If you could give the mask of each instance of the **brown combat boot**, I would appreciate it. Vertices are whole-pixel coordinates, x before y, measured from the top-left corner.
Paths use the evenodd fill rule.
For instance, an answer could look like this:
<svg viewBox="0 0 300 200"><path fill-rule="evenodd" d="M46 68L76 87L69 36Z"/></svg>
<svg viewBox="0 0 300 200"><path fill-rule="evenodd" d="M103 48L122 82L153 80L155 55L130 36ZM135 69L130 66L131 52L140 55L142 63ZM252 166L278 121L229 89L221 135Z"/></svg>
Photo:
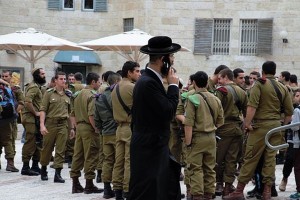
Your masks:
<svg viewBox="0 0 300 200"><path fill-rule="evenodd" d="M17 172L19 172L19 168L18 170L14 165L14 160L12 159L7 159L7 164L6 171Z"/></svg>
<svg viewBox="0 0 300 200"><path fill-rule="evenodd" d="M83 193L84 190L79 181L78 177L72 177L73 182L72 187L72 193Z"/></svg>
<svg viewBox="0 0 300 200"><path fill-rule="evenodd" d="M271 186L269 186L265 184L264 187L263 195L262 200L271 200Z"/></svg>
<svg viewBox="0 0 300 200"><path fill-rule="evenodd" d="M101 193L105 190L101 188L97 188L93 183L93 179L86 179L86 185L84 189L84 193L86 194L97 193Z"/></svg>
<svg viewBox="0 0 300 200"><path fill-rule="evenodd" d="M203 195L192 195L192 200L204 200L204 199Z"/></svg>
<svg viewBox="0 0 300 200"><path fill-rule="evenodd" d="M232 184L228 183L225 183L225 186L223 190L222 197L227 196L231 193L235 191L234 190L232 191L231 187L232 189Z"/></svg>
<svg viewBox="0 0 300 200"><path fill-rule="evenodd" d="M213 194L211 193L204 193L203 198L205 200L212 200L213 198Z"/></svg>
<svg viewBox="0 0 300 200"><path fill-rule="evenodd" d="M226 196L223 197L223 199L228 200L245 200L245 198L243 193L244 187L245 189L245 184L243 183L238 182L238 184L235 191Z"/></svg>

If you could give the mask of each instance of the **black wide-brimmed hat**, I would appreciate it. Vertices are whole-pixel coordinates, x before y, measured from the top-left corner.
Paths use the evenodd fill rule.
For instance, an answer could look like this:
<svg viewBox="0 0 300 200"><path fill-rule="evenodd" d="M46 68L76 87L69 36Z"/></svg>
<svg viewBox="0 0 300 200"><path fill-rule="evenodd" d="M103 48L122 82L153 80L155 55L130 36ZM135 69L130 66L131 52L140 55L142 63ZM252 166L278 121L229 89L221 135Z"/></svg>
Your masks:
<svg viewBox="0 0 300 200"><path fill-rule="evenodd" d="M155 55L164 54L169 54L174 53L180 50L181 48L181 46L179 44L173 43L171 38L167 36L156 36L148 40L148 45L142 46L140 49L141 52L145 54L151 54Z"/></svg>

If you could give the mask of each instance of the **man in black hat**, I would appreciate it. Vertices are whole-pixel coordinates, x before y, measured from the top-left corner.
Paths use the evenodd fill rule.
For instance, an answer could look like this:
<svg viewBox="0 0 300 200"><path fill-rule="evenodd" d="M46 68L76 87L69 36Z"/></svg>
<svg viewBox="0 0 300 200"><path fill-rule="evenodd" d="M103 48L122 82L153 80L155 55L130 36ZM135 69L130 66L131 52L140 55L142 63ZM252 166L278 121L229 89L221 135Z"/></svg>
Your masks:
<svg viewBox="0 0 300 200"><path fill-rule="evenodd" d="M179 80L175 75L174 71L170 66L170 55L180 50L181 46L172 42L171 38L164 36L158 36L152 38L148 41L148 45L141 47L140 52L150 55L150 60L145 71L136 84L133 92L132 121L132 136L130 148L130 165L131 175L129 189L129 200L173 200L180 199L180 187L179 182L180 170L180 166L175 160L170 157L169 152L168 144L170 133L170 122L175 114L178 101L179 90L178 86ZM169 85L167 91L164 89L162 76L166 76Z"/></svg>

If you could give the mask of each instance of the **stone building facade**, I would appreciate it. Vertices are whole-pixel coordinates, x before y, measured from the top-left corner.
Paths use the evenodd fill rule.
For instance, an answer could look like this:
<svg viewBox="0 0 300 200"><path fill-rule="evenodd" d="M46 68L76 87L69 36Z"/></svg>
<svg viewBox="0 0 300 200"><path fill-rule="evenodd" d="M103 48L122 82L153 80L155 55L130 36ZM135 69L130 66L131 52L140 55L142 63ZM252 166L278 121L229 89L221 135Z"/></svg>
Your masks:
<svg viewBox="0 0 300 200"><path fill-rule="evenodd" d="M263 62L267 60L274 60L278 66L278 72L287 70L300 76L300 33L300 1L292 0L183 0L57 0L0 0L0 35L10 33L31 27L55 36L79 43L123 32L127 25L140 29L152 35L168 35L177 43L188 48L193 52L180 52L176 54L175 66L180 76L186 81L190 74L202 69L210 75L218 65L223 64L227 65L232 69L238 67L243 68L247 73L254 69L259 70ZM96 52L101 60L103 66L86 65L86 72L93 71L101 73L107 70L118 71L126 60L122 57L113 52ZM13 54L8 54L4 51L0 51L0 67L11 67L24 68L24 81L28 82L30 78L29 69L31 65L21 58ZM54 52L40 59L35 65L46 69L48 81L54 73L54 69L62 65L52 61L57 52ZM243 48L249 48L255 52L246 55ZM93 2L92 7L84 8L87 4ZM71 10L65 3L73 3ZM259 23L264 20L269 20L267 24ZM282 37L288 40L287 44L283 42ZM141 66L145 65L147 61L142 61Z"/></svg>

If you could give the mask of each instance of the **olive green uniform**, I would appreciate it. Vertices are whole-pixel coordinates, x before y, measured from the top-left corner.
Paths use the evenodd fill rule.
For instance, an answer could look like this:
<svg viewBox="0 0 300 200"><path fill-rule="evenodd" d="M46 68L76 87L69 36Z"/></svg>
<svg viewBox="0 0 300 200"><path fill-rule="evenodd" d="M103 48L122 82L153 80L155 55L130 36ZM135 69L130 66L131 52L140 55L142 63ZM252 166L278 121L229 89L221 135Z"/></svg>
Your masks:
<svg viewBox="0 0 300 200"><path fill-rule="evenodd" d="M22 123L26 131L25 143L24 144L22 150L22 161L25 162L29 162L32 157L33 162L34 161L39 161L40 159L40 150L38 146L36 144L36 138L35 134L37 130L36 129L35 120L36 116L27 109L26 105L22 111ZM39 112L42 101L42 93L40 87L37 83L32 82L28 84L26 84L25 93L25 102L32 103L34 108L36 112Z"/></svg>
<svg viewBox="0 0 300 200"><path fill-rule="evenodd" d="M263 155L264 163L262 171L263 181L266 185L270 186L273 184L275 176L275 158L276 152L265 145L265 136L268 131L276 127L281 126L281 121L280 102L269 78L275 80L274 76L267 76L266 82L264 83L257 81L251 89L248 104L247 105L257 109L253 118L253 130L249 132L244 159L244 163L240 171L238 181L246 185L251 180L258 162ZM293 108L291 98L286 87L281 83L274 81L282 95L282 102L284 109L284 116L290 116L293 114ZM281 132L272 135L268 141L273 145L280 145L283 141L283 134Z"/></svg>
<svg viewBox="0 0 300 200"><path fill-rule="evenodd" d="M115 152L116 144L115 146L117 125L113 117L112 107L111 92L110 87L108 87L96 101L95 104L95 123L96 127L100 130L103 140L103 151L104 157L102 171L102 181L105 183L110 182L108 183L112 182L112 174L115 161ZM103 99L102 95L105 95L109 108L107 106L104 102Z"/></svg>
<svg viewBox="0 0 300 200"><path fill-rule="evenodd" d="M245 91L240 88L239 86L234 83L231 83L223 87L218 88L216 94L222 103L224 114L225 121L223 125L217 129L216 134L222 139L218 141L217 148L217 153L216 178L216 182L223 182L232 184L235 179L235 175L234 175L238 159L238 155L243 139L243 133L241 129L242 122L241 117L241 113L246 113L248 99Z"/></svg>
<svg viewBox="0 0 300 200"><path fill-rule="evenodd" d="M67 143L65 153L65 157L70 160L72 160L72 158L74 151L75 138L70 139L70 137L67 138ZM79 91L83 89L85 86L79 82L80 83L75 82L74 84L70 84L69 86L69 90L74 94ZM71 103L72 105L72 100Z"/></svg>
<svg viewBox="0 0 300 200"><path fill-rule="evenodd" d="M70 110L70 98L65 94L65 90L60 93L54 88L46 91L43 98L42 104L40 110L45 112L45 126L49 132L43 136L43 147L41 151L41 155L40 162L42 166L47 166L51 160L52 152L55 146L55 154L54 159L53 168L58 169L63 168L65 153L66 143L68 135L68 121Z"/></svg>
<svg viewBox="0 0 300 200"><path fill-rule="evenodd" d="M185 111L185 118L184 125L193 127L192 133L192 137L191 146L187 150L187 156L186 160L189 177L189 182L191 189L191 194L195 196L199 195L203 195L205 193L209 193L211 194L215 192L215 173L214 169L216 161L216 145L215 132L216 128L224 123L224 115L222 106L220 100L212 94L205 89L196 90L195 94L188 96L187 103ZM200 97L200 92L204 95L212 110L212 113L211 113L207 103L201 95Z"/></svg>
<svg viewBox="0 0 300 200"><path fill-rule="evenodd" d="M8 159L14 159L16 153L15 142L16 138L17 140L17 132L18 134L17 125L17 120L13 120L15 121L11 122L11 135L12 133L11 139L11 143L4 147L5 153L5 158ZM24 95L20 87L20 86L15 85L17 86L12 86L12 88L11 88L13 92L15 99L17 103L17 105L24 105Z"/></svg>
<svg viewBox="0 0 300 200"><path fill-rule="evenodd" d="M129 188L130 172L130 142L132 133L130 127L131 119L131 115L128 115L122 106L117 96L116 89L117 85L111 94L112 98L113 113L115 121L119 124L116 133L116 158L114 167L113 172L113 186L114 190L124 190L124 192L128 192ZM134 84L127 78L123 78L119 83L119 89L121 98L127 107L131 110L133 99L133 92Z"/></svg>
<svg viewBox="0 0 300 200"><path fill-rule="evenodd" d="M99 156L98 157L99 149L99 134L95 132L95 130L91 124L90 125L89 116L94 116L95 104L95 97L96 91L89 86L87 86L79 92L78 96L75 97L74 102L74 112L76 120L77 125L76 130L76 137L75 141L74 152L70 174L70 178L77 177L81 177L81 171L84 167L85 179L95 179L95 169L98 162Z"/></svg>

